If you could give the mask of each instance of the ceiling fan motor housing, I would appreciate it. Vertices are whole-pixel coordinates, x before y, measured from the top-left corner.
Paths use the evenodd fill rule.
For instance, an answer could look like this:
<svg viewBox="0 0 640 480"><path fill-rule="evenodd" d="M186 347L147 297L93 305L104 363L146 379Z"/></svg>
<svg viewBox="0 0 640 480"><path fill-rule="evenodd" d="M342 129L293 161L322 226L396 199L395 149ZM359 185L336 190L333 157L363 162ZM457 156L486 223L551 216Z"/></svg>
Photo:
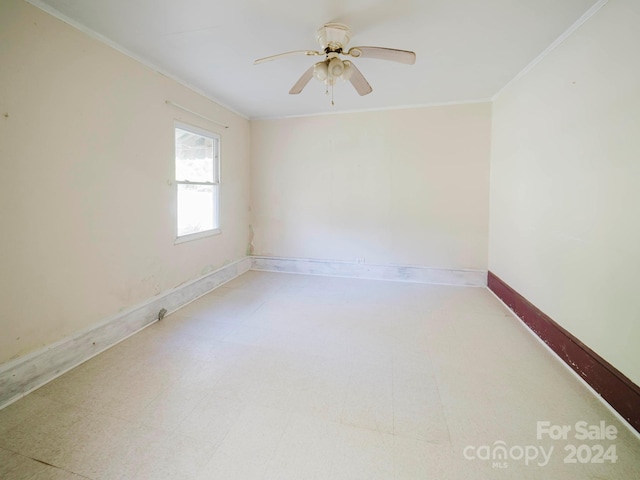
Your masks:
<svg viewBox="0 0 640 480"><path fill-rule="evenodd" d="M351 32L348 26L340 23L328 23L318 29L316 36L316 40L324 50L335 51L340 51L347 45L351 38Z"/></svg>

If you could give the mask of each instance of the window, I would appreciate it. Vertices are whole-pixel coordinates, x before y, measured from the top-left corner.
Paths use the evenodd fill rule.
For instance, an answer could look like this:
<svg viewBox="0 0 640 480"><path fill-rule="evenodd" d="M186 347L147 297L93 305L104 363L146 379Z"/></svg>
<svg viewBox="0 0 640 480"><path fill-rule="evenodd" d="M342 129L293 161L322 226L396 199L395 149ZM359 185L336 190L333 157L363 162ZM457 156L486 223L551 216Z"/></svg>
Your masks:
<svg viewBox="0 0 640 480"><path fill-rule="evenodd" d="M175 124L175 180L177 191L177 242L184 241L214 234L220 232L219 211L219 161L220 139L218 135L193 127L181 124Z"/></svg>

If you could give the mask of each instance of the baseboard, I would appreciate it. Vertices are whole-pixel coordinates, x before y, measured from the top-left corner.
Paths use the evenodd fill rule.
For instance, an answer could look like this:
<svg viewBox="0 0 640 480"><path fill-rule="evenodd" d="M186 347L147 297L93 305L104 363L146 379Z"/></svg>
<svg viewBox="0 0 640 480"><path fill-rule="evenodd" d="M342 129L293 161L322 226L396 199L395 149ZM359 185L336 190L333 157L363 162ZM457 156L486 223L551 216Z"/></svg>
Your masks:
<svg viewBox="0 0 640 480"><path fill-rule="evenodd" d="M493 273L488 272L488 288L499 298L558 356L628 423L632 427L640 433L640 388L618 370L548 316L540 310Z"/></svg>
<svg viewBox="0 0 640 480"><path fill-rule="evenodd" d="M331 260L290 258L259 256L251 256L252 270L257 270L290 273L369 279L421 283L463 286L486 287L487 283L487 272L478 270L446 269L413 266L379 265L363 264Z"/></svg>
<svg viewBox="0 0 640 480"><path fill-rule="evenodd" d="M8 405L48 382L105 350L156 321L160 310L164 308L170 313L249 270L251 266L251 259L243 258L202 277L184 284L116 315L99 324L32 353L0 365L0 409Z"/></svg>

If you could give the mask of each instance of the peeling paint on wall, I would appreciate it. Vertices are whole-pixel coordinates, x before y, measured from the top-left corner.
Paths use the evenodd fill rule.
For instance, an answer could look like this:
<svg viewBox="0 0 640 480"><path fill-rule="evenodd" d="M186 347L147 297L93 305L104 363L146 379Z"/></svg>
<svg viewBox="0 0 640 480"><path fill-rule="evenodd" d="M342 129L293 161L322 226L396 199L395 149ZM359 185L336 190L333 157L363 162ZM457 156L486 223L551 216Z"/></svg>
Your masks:
<svg viewBox="0 0 640 480"><path fill-rule="evenodd" d="M249 225L249 240L246 253L248 256L253 255L254 251L254 247L253 243L254 237L254 231L252 225Z"/></svg>

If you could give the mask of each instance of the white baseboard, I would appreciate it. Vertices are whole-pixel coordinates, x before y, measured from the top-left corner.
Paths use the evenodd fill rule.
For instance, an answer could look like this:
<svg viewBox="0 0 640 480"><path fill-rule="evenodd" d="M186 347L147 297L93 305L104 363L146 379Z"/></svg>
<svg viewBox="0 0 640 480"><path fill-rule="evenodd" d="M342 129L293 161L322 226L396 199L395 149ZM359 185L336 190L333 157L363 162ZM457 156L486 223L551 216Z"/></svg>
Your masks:
<svg viewBox="0 0 640 480"><path fill-rule="evenodd" d="M252 256L251 258L252 270L345 277L408 282L448 285L486 287L487 283L487 271L452 269L444 269L414 266L378 265L362 264L329 260Z"/></svg>
<svg viewBox="0 0 640 480"><path fill-rule="evenodd" d="M0 365L0 409L89 359L156 321L160 310L164 308L170 313L249 270L252 264L251 259L247 257L225 266L216 271L166 292L116 315L97 325L57 342L42 349Z"/></svg>
<svg viewBox="0 0 640 480"><path fill-rule="evenodd" d="M6 406L153 323L157 320L159 311L164 308L170 313L249 270L256 270L291 273L435 284L487 287L487 271L442 269L412 266L374 265L327 260L286 258L254 256L244 258L200 278L187 283L122 312L94 326L39 350L0 365L0 409Z"/></svg>

